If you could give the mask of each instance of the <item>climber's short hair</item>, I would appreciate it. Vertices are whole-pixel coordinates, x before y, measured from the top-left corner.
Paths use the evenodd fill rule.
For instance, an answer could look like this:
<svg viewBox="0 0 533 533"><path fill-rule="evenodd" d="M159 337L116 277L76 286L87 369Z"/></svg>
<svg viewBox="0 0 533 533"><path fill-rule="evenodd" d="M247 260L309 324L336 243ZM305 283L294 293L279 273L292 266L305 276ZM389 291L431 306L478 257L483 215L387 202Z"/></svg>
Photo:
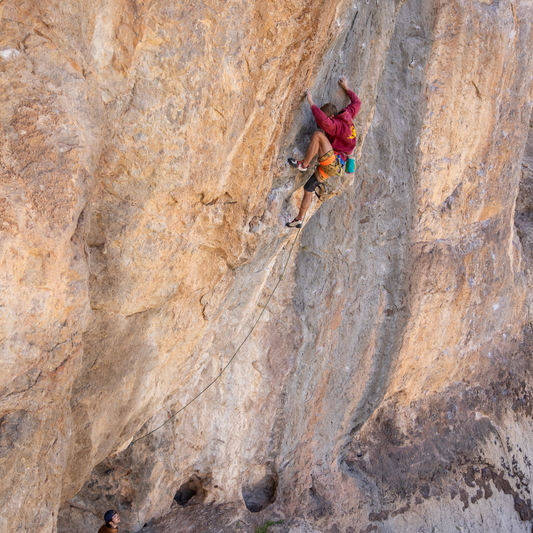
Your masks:
<svg viewBox="0 0 533 533"><path fill-rule="evenodd" d="M329 117L331 117L338 114L338 112L337 107L333 104L329 103L325 103L320 109Z"/></svg>

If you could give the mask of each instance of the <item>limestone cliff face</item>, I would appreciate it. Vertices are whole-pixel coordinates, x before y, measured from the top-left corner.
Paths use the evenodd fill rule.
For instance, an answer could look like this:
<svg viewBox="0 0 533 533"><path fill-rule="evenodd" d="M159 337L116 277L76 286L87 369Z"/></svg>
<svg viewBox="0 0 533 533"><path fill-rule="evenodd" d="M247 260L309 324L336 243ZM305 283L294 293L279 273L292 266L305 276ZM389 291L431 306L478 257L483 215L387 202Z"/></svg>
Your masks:
<svg viewBox="0 0 533 533"><path fill-rule="evenodd" d="M251 531L269 519L285 521L270 530L304 532L529 530L533 514L529 484L532 478L531 371L532 150L530 137L533 3L527 0L250 1L101 0L97 2L0 0L0 116L2 125L0 223L1 290L0 495L2 531L87 531L98 528L107 508L119 510L124 531L213 531ZM348 103L336 81L342 73L364 103L355 123L358 134L358 173L329 181L328 200L314 206L289 258L295 232L283 226L297 210L305 177L286 167L287 157L303 153L315 124L301 93L310 86L317 102ZM219 381L161 429L130 446L130 442L158 427L220 374L256 321L286 264L282 281L253 332Z"/></svg>

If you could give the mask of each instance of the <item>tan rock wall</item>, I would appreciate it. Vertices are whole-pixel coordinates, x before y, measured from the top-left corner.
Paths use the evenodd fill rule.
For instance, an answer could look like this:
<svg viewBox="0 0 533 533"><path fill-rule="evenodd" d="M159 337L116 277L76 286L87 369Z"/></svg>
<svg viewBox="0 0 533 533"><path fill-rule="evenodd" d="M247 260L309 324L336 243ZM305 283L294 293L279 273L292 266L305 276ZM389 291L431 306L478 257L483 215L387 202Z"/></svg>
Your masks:
<svg viewBox="0 0 533 533"><path fill-rule="evenodd" d="M524 307L529 301L530 281L522 247L529 241L514 230L514 209L531 106L531 1L477 1L251 2L100 1L95 3L3 0L0 44L2 145L2 371L0 493L6 530L51 531L61 507L60 530L81 531L99 527L104 510L118 508L126 531L173 510L169 516L149 526L155 531L236 531L238 521L251 530L272 516L285 518L284 531L413 531L415 526L477 531L480 515L495 528L503 522L522 532L529 518L530 434L526 421L529 384ZM286 158L302 152L315 125L301 92L310 85L318 102L347 103L335 80L343 72L364 103L357 119L359 170L355 176L329 182L331 196L306 224L279 288L257 328L219 382L161 430L127 448L129 442L161 424L216 377L249 332L285 266L294 234L283 227L299 203L303 179L285 166ZM198 489L190 507L172 504L175 493L187 481ZM252 515L243 504L260 501L274 490L275 503Z"/></svg>
<svg viewBox="0 0 533 533"><path fill-rule="evenodd" d="M24 6L17 5L18 17L10 5L4 2L1 38L1 93L2 150L0 169L2 194L0 251L1 263L1 397L2 487L0 499L3 510L0 522L2 530L14 530L27 527L42 531L54 528L61 499L61 487L71 430L70 389L78 371L83 347L81 335L88 322L87 249L79 224L90 192L97 160L94 154L98 125L93 121L94 117L78 65L54 41L55 37L32 11L24 18Z"/></svg>

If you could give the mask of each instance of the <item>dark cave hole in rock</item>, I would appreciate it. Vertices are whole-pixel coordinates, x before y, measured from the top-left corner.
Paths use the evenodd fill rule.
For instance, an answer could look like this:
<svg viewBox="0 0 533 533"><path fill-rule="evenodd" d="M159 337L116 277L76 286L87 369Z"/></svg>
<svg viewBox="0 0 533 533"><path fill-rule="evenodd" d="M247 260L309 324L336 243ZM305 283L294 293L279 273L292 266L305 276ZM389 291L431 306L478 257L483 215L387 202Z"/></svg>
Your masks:
<svg viewBox="0 0 533 533"><path fill-rule="evenodd" d="M203 501L205 495L205 491L202 486L200 482L196 480L190 480L187 482L182 484L179 489L175 494L174 499L178 505L183 506L187 505L190 501L190 500L196 496Z"/></svg>
<svg viewBox="0 0 533 533"><path fill-rule="evenodd" d="M278 482L277 474L273 473L268 473L261 479L259 481L251 480L247 483L244 483L242 489L242 494L245 505L250 512L256 513L261 511L273 502L275 501Z"/></svg>

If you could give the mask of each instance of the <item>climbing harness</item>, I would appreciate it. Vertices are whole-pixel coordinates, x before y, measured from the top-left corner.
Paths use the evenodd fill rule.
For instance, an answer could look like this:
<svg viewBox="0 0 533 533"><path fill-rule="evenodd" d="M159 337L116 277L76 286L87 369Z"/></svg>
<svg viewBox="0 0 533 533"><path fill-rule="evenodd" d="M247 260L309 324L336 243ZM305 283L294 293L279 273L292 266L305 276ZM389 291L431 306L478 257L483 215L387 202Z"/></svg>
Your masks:
<svg viewBox="0 0 533 533"><path fill-rule="evenodd" d="M208 385L186 404L176 412L172 414L159 426L142 436L132 440L130 446L156 432L183 411L197 399L201 396L215 383L219 380L222 375L230 365L253 332L261 319L279 285L283 279L283 277L289 263L296 243L303 226L299 228L294 239L287 259L278 280L261 312L250 330L233 355L222 369L216 378L213 379ZM303 224L305 217L305 215L301 223Z"/></svg>

